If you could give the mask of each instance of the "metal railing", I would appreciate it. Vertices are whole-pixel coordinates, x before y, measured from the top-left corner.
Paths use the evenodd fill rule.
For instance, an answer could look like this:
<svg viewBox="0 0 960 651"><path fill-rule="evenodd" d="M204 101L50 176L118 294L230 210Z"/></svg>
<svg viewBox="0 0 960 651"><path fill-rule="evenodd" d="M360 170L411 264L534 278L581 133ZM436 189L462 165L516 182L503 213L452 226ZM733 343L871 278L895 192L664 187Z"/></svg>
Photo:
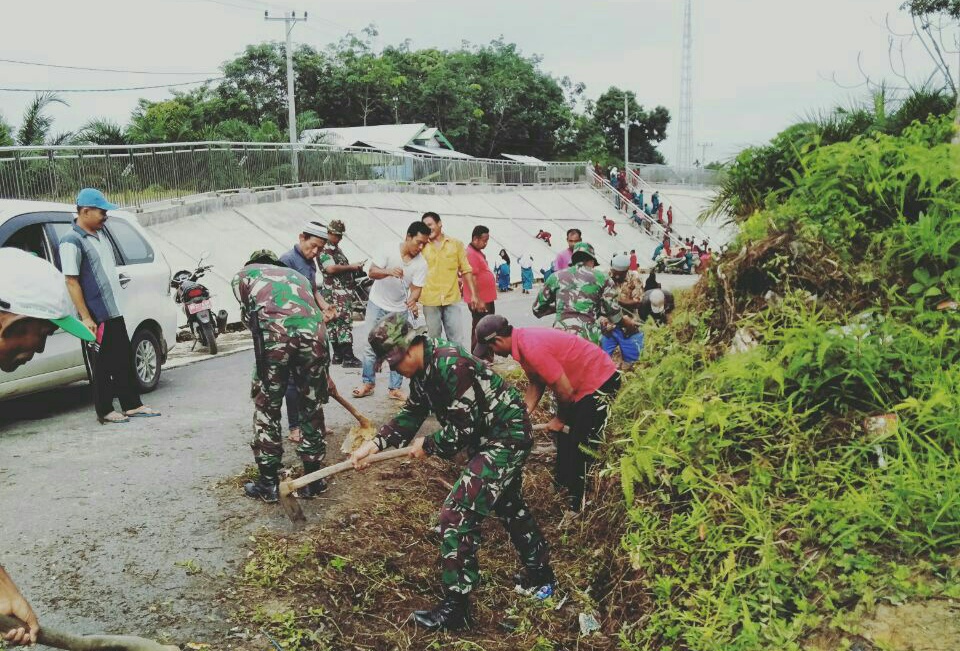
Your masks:
<svg viewBox="0 0 960 651"><path fill-rule="evenodd" d="M670 230L653 218L645 213L643 209L625 197L611 185L608 179L593 173L591 187L606 200L612 203L617 210L623 212L630 220L633 225L659 242L667 238L673 245L682 246L683 242ZM635 211L642 223L635 223L632 215Z"/></svg>
<svg viewBox="0 0 960 651"><path fill-rule="evenodd" d="M338 148L327 145L297 145L295 149L299 171L294 179L291 144L275 143L193 142L151 145L97 146L0 147L0 197L73 203L77 189L96 186L122 207L139 207L149 203L209 193L309 184L360 181L382 181L423 183L531 184L588 182L586 162L530 164L490 159L463 159L398 152L391 153L359 148Z"/></svg>
<svg viewBox="0 0 960 651"><path fill-rule="evenodd" d="M638 173L641 178L649 183L684 185L700 187L718 186L723 182L723 171L701 168L677 168L665 165L647 164L630 164L631 171Z"/></svg>
<svg viewBox="0 0 960 651"><path fill-rule="evenodd" d="M641 189L648 192L651 197L655 191L660 191L661 203L672 207L676 215L684 219L685 228L695 230L698 238L709 242L711 238L701 227L697 218L690 216L684 211L671 199L667 193L655 187L638 174L635 169L628 169L627 182L632 192Z"/></svg>

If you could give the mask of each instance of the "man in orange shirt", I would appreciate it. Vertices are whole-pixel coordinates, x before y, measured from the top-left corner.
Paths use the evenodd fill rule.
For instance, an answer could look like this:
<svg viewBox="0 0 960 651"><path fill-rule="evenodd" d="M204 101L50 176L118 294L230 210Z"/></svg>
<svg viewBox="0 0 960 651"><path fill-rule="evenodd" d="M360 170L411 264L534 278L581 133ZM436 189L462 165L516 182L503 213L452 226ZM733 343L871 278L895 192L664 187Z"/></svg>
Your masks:
<svg viewBox="0 0 960 651"><path fill-rule="evenodd" d="M436 212L425 212L421 220L431 229L430 241L422 252L428 266L427 280L420 297L430 338L442 338L461 345L469 345L469 339L465 331L459 278L462 277L472 299L470 306L473 312L485 313L486 308L477 289L470 264L467 258L464 245L460 240L443 235L441 218Z"/></svg>

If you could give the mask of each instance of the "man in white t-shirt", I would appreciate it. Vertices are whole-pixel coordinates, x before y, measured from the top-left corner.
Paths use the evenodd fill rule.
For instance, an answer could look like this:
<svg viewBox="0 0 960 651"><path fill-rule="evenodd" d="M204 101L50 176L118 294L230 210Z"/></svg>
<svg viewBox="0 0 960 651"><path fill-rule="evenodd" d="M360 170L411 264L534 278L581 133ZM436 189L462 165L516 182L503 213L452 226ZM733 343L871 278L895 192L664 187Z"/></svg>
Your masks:
<svg viewBox="0 0 960 651"><path fill-rule="evenodd" d="M370 329L388 314L400 313L418 318L418 301L428 273L428 265L421 253L429 241L430 229L422 220L410 224L404 241L387 249L384 253L373 259L368 275L375 281L370 289L366 312L366 324ZM353 391L353 396L359 398L374 394L376 379L375 368L376 356L371 346L366 342L362 355L362 385ZM401 390L402 376L391 370L388 394L392 399L407 400Z"/></svg>

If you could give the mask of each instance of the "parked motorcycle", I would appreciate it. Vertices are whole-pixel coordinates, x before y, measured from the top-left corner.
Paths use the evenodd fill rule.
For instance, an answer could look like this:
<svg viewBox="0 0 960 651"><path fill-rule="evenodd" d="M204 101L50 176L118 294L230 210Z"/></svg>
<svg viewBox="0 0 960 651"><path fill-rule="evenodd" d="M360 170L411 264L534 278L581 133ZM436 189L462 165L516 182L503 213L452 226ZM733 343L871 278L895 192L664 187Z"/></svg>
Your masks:
<svg viewBox="0 0 960 651"><path fill-rule="evenodd" d="M685 257L664 257L657 258L655 269L658 273L679 274L692 274L697 263L699 263L699 259L695 259L689 260Z"/></svg>
<svg viewBox="0 0 960 651"><path fill-rule="evenodd" d="M353 315L354 320L364 320L366 313L366 309L370 290L374 281L363 272L359 272L355 279L353 294Z"/></svg>
<svg viewBox="0 0 960 651"><path fill-rule="evenodd" d="M213 266L201 264L207 254L203 253L198 261L196 269L192 272L185 270L178 271L172 277L171 286L175 291L175 302L183 305L188 325L195 340L207 347L211 355L217 354L218 350L216 340L217 335L225 331L228 315L224 309L214 314L210 293L207 287L197 281Z"/></svg>

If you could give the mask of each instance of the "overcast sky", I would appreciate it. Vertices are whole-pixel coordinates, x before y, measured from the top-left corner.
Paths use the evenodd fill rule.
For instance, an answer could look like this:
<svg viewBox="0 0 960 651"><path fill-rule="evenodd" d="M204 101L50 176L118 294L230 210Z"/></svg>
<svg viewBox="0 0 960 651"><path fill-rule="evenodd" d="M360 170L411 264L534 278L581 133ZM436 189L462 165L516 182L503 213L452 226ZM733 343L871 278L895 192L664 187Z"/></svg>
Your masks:
<svg viewBox="0 0 960 651"><path fill-rule="evenodd" d="M595 98L612 85L633 89L644 106L665 105L674 117L669 134L675 135L680 82L682 0L569 1L485 0L403 0L334 2L325 0L193 0L2 0L3 21L0 58L79 66L217 74L218 67L250 43L282 39L282 24L263 21L263 9L309 11L308 23L296 26L295 39L319 47L374 22L379 29L378 46L410 39L414 47L456 48L464 41L481 44L502 35L528 53L542 56L545 71L586 83L588 96ZM873 75L889 77L887 15L898 31L910 31L910 20L898 8L903 0L694 0L694 142L713 144L706 151L707 160L730 157L746 145L764 142L786 125L816 110L863 99L866 90L840 88L830 77L851 85L861 81L856 58L862 51L864 67ZM0 63L0 87L37 89L104 88L153 85L203 78L73 71ZM56 131L74 129L94 115L125 123L138 98L163 99L169 92L161 89L130 92L65 94L71 106L52 108ZM31 94L0 91L0 113L8 123L17 124ZM930 68L927 56L916 42L906 52L907 66L917 77ZM675 158L675 146L669 138L660 148L668 159Z"/></svg>

